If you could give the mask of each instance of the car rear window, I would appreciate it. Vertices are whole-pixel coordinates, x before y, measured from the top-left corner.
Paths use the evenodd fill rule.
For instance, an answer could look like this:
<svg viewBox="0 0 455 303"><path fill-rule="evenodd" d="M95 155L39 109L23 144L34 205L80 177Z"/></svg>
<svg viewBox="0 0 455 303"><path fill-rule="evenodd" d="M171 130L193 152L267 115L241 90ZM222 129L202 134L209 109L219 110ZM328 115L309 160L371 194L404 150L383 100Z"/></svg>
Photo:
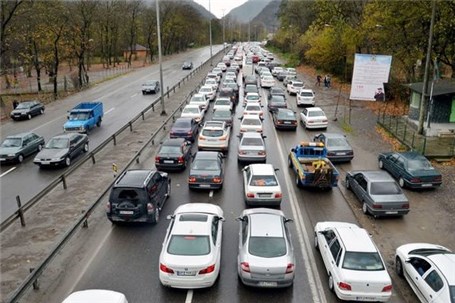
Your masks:
<svg viewBox="0 0 455 303"><path fill-rule="evenodd" d="M384 195L397 194L401 194L402 192L401 190L395 182L372 182L370 188L370 194L373 195Z"/></svg>
<svg viewBox="0 0 455 303"><path fill-rule="evenodd" d="M199 112L198 108L190 108L186 107L185 109L184 107L183 113L199 113Z"/></svg>
<svg viewBox="0 0 455 303"><path fill-rule="evenodd" d="M384 265L379 255L379 253L375 252L352 252L346 251L342 266L345 269L355 270L362 271L375 271L384 270Z"/></svg>
<svg viewBox="0 0 455 303"><path fill-rule="evenodd" d="M160 150L160 153L178 154L182 153L181 152L181 150L180 146L164 145L163 145Z"/></svg>
<svg viewBox="0 0 455 303"><path fill-rule="evenodd" d="M308 116L313 117L325 116L325 114L321 111L309 111L308 114Z"/></svg>
<svg viewBox="0 0 455 303"><path fill-rule="evenodd" d="M198 159L193 162L192 168L196 170L211 170L216 171L220 169L218 162L215 160L204 160Z"/></svg>
<svg viewBox="0 0 455 303"><path fill-rule="evenodd" d="M261 111L261 107L256 105L248 105L247 107L246 105L245 111Z"/></svg>
<svg viewBox="0 0 455 303"><path fill-rule="evenodd" d="M261 121L258 119L244 119L242 123L244 125L261 125Z"/></svg>
<svg viewBox="0 0 455 303"><path fill-rule="evenodd" d="M332 147L349 147L349 145L346 140L347 139L341 138L328 138L327 141L326 145Z"/></svg>
<svg viewBox="0 0 455 303"><path fill-rule="evenodd" d="M280 119L295 119L295 116L293 112L291 111L279 111L277 117Z"/></svg>
<svg viewBox="0 0 455 303"><path fill-rule="evenodd" d="M263 146L262 140L258 138L244 138L241 143L242 146Z"/></svg>
<svg viewBox="0 0 455 303"><path fill-rule="evenodd" d="M124 201L129 201L136 205L139 201L143 199L144 195L145 192L143 190L132 188L114 188L112 191L111 195L109 200L112 202L116 202L116 203Z"/></svg>
<svg viewBox="0 0 455 303"><path fill-rule="evenodd" d="M313 93L309 92L300 92L300 95L303 97L313 97L314 96Z"/></svg>
<svg viewBox="0 0 455 303"><path fill-rule="evenodd" d="M413 160L409 160L408 163L408 169L411 170L418 170L433 169L433 168L430 162L424 158L423 159Z"/></svg>
<svg viewBox="0 0 455 303"><path fill-rule="evenodd" d="M190 127L190 122L187 120L177 120L174 124L175 127L183 128Z"/></svg>
<svg viewBox="0 0 455 303"><path fill-rule="evenodd" d="M216 110L214 113L213 117L215 118L216 117L220 117L224 118L225 117L229 117L231 116L231 112L228 110Z"/></svg>
<svg viewBox="0 0 455 303"><path fill-rule="evenodd" d="M277 186L278 184L276 179L274 175L253 175L250 181L250 185L253 186Z"/></svg>
<svg viewBox="0 0 455 303"><path fill-rule="evenodd" d="M281 237L250 237L249 241L249 245L248 249L250 254L256 256L266 258L271 258L283 256L287 253L285 238Z"/></svg>
<svg viewBox="0 0 455 303"><path fill-rule="evenodd" d="M173 235L170 240L169 245L167 251L170 254L174 255L178 255L197 256L206 255L210 253L210 245L208 236L184 235Z"/></svg>
<svg viewBox="0 0 455 303"><path fill-rule="evenodd" d="M203 136L212 137L221 137L223 134L224 133L223 130L213 129L203 129L202 134Z"/></svg>

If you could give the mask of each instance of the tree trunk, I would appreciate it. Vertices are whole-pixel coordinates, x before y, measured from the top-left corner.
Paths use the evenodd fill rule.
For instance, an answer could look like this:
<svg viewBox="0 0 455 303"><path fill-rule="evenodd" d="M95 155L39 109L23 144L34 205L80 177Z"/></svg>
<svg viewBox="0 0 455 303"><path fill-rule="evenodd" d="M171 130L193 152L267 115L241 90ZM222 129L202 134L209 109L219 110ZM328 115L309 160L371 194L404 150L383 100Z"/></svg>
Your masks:
<svg viewBox="0 0 455 303"><path fill-rule="evenodd" d="M38 50L35 40L33 43L33 59L34 65L36 72L37 76L37 80L38 92L41 92L42 90L40 75L41 75L41 66L39 60L38 54Z"/></svg>

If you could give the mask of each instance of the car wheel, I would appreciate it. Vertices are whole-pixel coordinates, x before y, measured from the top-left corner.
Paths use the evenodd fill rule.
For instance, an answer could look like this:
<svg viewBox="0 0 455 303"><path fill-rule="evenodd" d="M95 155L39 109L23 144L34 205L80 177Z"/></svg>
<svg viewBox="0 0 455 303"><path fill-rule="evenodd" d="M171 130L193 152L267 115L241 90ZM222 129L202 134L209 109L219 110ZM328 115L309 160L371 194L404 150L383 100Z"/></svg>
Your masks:
<svg viewBox="0 0 455 303"><path fill-rule="evenodd" d="M288 167L291 168L293 167L292 161L290 157L288 157Z"/></svg>
<svg viewBox="0 0 455 303"><path fill-rule="evenodd" d="M333 292L334 290L334 283L332 275L329 273L328 283L329 289L329 290Z"/></svg>
<svg viewBox="0 0 455 303"><path fill-rule="evenodd" d="M369 213L367 205L365 202L363 202L362 207L362 209L363 213L367 215Z"/></svg>
<svg viewBox="0 0 455 303"><path fill-rule="evenodd" d="M24 156L21 154L19 154L17 159L18 163L22 163L24 159Z"/></svg>
<svg viewBox="0 0 455 303"><path fill-rule="evenodd" d="M40 109L40 114L44 114L44 109Z"/></svg>
<svg viewBox="0 0 455 303"><path fill-rule="evenodd" d="M30 114L28 114L27 117L28 120L31 120L32 119L32 115Z"/></svg>
<svg viewBox="0 0 455 303"><path fill-rule="evenodd" d="M171 192L171 183L169 179L167 190L166 197L167 200L170 196Z"/></svg>
<svg viewBox="0 0 455 303"><path fill-rule="evenodd" d="M85 153L89 151L89 147L88 143L85 143L83 148L83 152L85 152Z"/></svg>
<svg viewBox="0 0 455 303"><path fill-rule="evenodd" d="M401 177L400 177L398 182L401 188L404 188L406 185L404 179Z"/></svg>
<svg viewBox="0 0 455 303"><path fill-rule="evenodd" d="M314 246L316 250L319 250L319 248L317 235L315 232L314 237Z"/></svg>
<svg viewBox="0 0 455 303"><path fill-rule="evenodd" d="M382 160L379 160L378 165L380 169L383 169L384 165Z"/></svg>
<svg viewBox="0 0 455 303"><path fill-rule="evenodd" d="M70 166L71 162L71 160L69 156L68 155L65 159L65 164L68 168Z"/></svg>
<svg viewBox="0 0 455 303"><path fill-rule="evenodd" d="M398 276L403 277L403 267L401 259L397 256L396 258L395 267L395 272L396 272Z"/></svg>
<svg viewBox="0 0 455 303"><path fill-rule="evenodd" d="M350 182L349 179L346 178L345 184L346 188L346 189L350 190L351 188Z"/></svg>
<svg viewBox="0 0 455 303"><path fill-rule="evenodd" d="M144 96L146 94L143 90L142 93Z"/></svg>
<svg viewBox="0 0 455 303"><path fill-rule="evenodd" d="M153 223L156 224L159 222L160 215L160 211L158 207L156 207L153 220Z"/></svg>
<svg viewBox="0 0 455 303"><path fill-rule="evenodd" d="M97 122L96 124L98 128L99 127L101 126L101 121L102 123L101 117Z"/></svg>
<svg viewBox="0 0 455 303"><path fill-rule="evenodd" d="M302 185L302 184L299 177L298 173L296 173L295 178L295 183L297 187L301 187Z"/></svg>
<svg viewBox="0 0 455 303"><path fill-rule="evenodd" d="M38 152L42 150L43 148L43 144L39 144L37 149L38 151Z"/></svg>

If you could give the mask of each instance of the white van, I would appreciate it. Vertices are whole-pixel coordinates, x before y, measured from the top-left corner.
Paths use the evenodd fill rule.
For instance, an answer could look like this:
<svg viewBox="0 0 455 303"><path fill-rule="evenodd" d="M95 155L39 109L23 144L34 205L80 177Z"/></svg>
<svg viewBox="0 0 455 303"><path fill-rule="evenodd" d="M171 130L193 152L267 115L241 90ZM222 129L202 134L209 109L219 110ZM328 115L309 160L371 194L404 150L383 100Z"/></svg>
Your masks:
<svg viewBox="0 0 455 303"><path fill-rule="evenodd" d="M89 290L77 291L68 296L62 303L128 303L128 302L124 294L117 292L109 290L104 290L95 289Z"/></svg>
<svg viewBox="0 0 455 303"><path fill-rule="evenodd" d="M255 75L254 70L253 64L245 64L244 62L242 70L242 75L244 79L247 75Z"/></svg>

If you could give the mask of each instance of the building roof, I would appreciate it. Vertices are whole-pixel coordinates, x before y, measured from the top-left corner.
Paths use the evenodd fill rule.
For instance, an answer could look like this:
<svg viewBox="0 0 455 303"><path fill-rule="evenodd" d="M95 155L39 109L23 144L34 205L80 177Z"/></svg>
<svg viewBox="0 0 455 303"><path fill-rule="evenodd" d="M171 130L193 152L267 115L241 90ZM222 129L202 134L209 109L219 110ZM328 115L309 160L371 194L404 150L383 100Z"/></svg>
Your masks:
<svg viewBox="0 0 455 303"><path fill-rule="evenodd" d="M434 81L433 94L433 96L443 95L447 94L451 94L455 93L455 79L439 79ZM405 85L411 89L411 90L416 92L422 94L423 88L423 82L419 82L417 83L413 83L407 84ZM431 95L430 94L431 86L431 81L429 81L428 86L427 96Z"/></svg>

